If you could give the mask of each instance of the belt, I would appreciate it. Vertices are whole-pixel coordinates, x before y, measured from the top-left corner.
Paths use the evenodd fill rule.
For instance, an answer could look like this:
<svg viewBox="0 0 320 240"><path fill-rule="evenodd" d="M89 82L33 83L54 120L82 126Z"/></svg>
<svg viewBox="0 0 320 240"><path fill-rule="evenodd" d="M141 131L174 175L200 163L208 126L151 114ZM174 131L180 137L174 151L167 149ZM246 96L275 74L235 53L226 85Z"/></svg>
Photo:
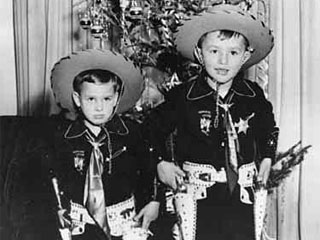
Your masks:
<svg viewBox="0 0 320 240"><path fill-rule="evenodd" d="M225 183L227 182L226 173L223 167L218 172L212 165L206 164L200 164L187 161L183 163L183 169L186 173L187 177L186 176L185 182L191 184L199 186L210 187L216 183L216 182L221 183Z"/></svg>
<svg viewBox="0 0 320 240"><path fill-rule="evenodd" d="M134 226L135 228L136 223L133 219L136 214L135 204L135 200L133 196L128 199L122 202L106 207L107 216L108 222L112 236L122 236L126 231L130 231ZM70 217L71 217L73 227L70 235L79 235L84 233L85 229L85 224L91 224L95 225L95 221L92 219L87 210L83 205L75 203L71 201Z"/></svg>
<svg viewBox="0 0 320 240"><path fill-rule="evenodd" d="M226 183L227 181L226 173L224 169L217 171L212 165L206 164L200 164L187 161L184 162L182 167L186 174L186 177L177 179L178 184L178 192L188 193L194 196L196 200L206 198L207 194L206 193L206 189L212 186L216 183Z"/></svg>

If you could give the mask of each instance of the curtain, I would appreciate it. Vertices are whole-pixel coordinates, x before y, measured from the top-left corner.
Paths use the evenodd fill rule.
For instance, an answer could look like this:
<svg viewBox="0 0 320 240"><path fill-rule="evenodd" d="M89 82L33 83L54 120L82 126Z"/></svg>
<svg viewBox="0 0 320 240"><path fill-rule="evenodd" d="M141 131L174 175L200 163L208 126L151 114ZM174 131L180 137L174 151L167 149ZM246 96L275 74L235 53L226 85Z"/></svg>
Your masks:
<svg viewBox="0 0 320 240"><path fill-rule="evenodd" d="M79 51L91 48L98 48L105 47L106 43L96 39L91 38L90 33L80 28L78 17L78 12L88 4L89 0L56 0L52 1L48 0L13 0L14 31L15 37L14 41L15 45L16 70L17 80L17 95L18 115L27 116L45 116L58 113L60 109L55 103L50 81L51 71L55 63L72 52Z"/></svg>
<svg viewBox="0 0 320 240"><path fill-rule="evenodd" d="M72 48L73 38L71 30L72 18L72 1L58 0L53 1L47 0L13 0L15 45L15 54L16 62L18 115L29 115L40 116L47 115L51 112L59 111L54 103L53 95L50 88L50 72L54 64L57 60L71 52Z"/></svg>
<svg viewBox="0 0 320 240"><path fill-rule="evenodd" d="M307 144L312 144L312 148L307 158L306 163L302 166L301 175L302 180L301 187L301 201L300 205L301 211L300 217L302 239L319 239L320 233L320 206L319 208L320 196L319 190L320 184L320 177L319 179L320 165L319 157L320 155L320 143L319 139L320 127L320 103L319 94L320 84L319 80L320 72L320 18L319 14L320 8L320 1L312 0L314 1L301 1L301 27L302 57L302 62L301 66L302 72L301 76L302 80L301 88L302 96L302 113L301 117L302 127L302 141Z"/></svg>
<svg viewBox="0 0 320 240"><path fill-rule="evenodd" d="M16 98L15 68L14 49L13 39L14 39L13 29L12 27L13 23L12 2L10 1L2 1L0 9L0 30L1 28L0 37L0 54L1 52L0 63L0 115L14 115L17 113Z"/></svg>
<svg viewBox="0 0 320 240"><path fill-rule="evenodd" d="M269 91L270 98L274 104L277 121L280 128L279 144L278 149L281 153L300 140L304 146L311 144L312 146L300 167L296 167L289 178L285 180L272 197L273 203L269 211L274 221L269 232L279 240L314 240L319 239L320 227L320 209L318 205L320 198L319 188L320 182L318 175L320 168L320 163L318 159L320 155L320 145L317 139L320 129L320 103L319 96L320 83L318 79L320 72L320 24L319 12L320 8L320 2L316 0L270 0L271 10L270 23L275 35L275 47L271 55Z"/></svg>

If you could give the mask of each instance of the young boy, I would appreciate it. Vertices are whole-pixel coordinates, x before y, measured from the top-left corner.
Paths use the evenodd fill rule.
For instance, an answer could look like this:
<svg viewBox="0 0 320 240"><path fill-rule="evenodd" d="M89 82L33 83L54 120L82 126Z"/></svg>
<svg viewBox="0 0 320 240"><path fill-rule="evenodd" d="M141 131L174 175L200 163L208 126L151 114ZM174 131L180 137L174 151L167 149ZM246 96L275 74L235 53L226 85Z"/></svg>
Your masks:
<svg viewBox="0 0 320 240"><path fill-rule="evenodd" d="M214 240L254 240L253 204L254 200L253 178L265 185L268 178L272 161L276 150L278 130L275 125L271 104L267 101L261 88L255 83L244 79L242 72L267 56L273 47L273 37L270 30L252 16L235 6L223 4L216 6L199 16L194 16L178 29L176 40L177 49L185 57L199 62L203 69L198 77L171 90L166 97L166 102L156 108L145 122L146 134L159 155L158 173L161 180L177 191L173 202L181 221L173 229L181 239ZM169 162L164 143L166 139L176 128L177 132L175 148L175 163Z"/></svg>
<svg viewBox="0 0 320 240"><path fill-rule="evenodd" d="M159 204L155 201L156 193L154 185L155 172L149 162L149 155L136 124L121 117L117 114L133 106L142 92L143 80L139 70L130 62L120 55L108 51L92 50L75 54L63 59L56 64L52 72L52 84L56 99L59 105L70 112L76 113L73 107L73 102L78 110L76 119L70 123L60 125L54 129L51 137L47 140L45 159L41 160L43 166L41 171L53 175L52 184L46 184L48 188L52 189L50 202L54 202L57 210L58 224L50 227L60 229L61 237L83 240L96 239L121 239L125 237L134 239L136 233L144 235L146 240L148 234L147 230L151 221L157 218ZM50 214L50 210L46 209L46 214Z"/></svg>

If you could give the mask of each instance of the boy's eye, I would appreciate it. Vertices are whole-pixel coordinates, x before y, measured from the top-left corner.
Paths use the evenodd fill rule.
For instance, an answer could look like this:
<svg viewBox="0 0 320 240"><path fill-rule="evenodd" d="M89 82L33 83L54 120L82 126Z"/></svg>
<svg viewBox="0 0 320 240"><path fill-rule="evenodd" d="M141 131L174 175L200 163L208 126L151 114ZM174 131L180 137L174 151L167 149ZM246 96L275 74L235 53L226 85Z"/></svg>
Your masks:
<svg viewBox="0 0 320 240"><path fill-rule="evenodd" d="M105 101L110 101L112 99L109 97L104 98Z"/></svg>
<svg viewBox="0 0 320 240"><path fill-rule="evenodd" d="M93 97L89 97L87 100L91 102L95 100L94 99Z"/></svg>
<svg viewBox="0 0 320 240"><path fill-rule="evenodd" d="M234 55L238 55L238 51L231 51L231 55L236 56Z"/></svg>
<svg viewBox="0 0 320 240"><path fill-rule="evenodd" d="M212 49L211 48L210 53L216 54L218 51L217 49Z"/></svg>

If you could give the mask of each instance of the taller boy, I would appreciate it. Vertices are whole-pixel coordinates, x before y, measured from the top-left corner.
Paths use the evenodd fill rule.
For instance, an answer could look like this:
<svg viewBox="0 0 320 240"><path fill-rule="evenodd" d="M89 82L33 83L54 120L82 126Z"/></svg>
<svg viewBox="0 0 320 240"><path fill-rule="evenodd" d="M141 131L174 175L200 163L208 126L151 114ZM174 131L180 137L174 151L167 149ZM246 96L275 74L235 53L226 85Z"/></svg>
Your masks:
<svg viewBox="0 0 320 240"><path fill-rule="evenodd" d="M159 155L158 173L160 178L163 182L176 189L178 180L184 177L185 190L191 197L176 198L176 204L183 221L179 229L180 234L186 239L209 240L245 240L254 239L253 205L253 179L255 175L264 185L268 178L277 143L278 130L275 124L272 106L266 99L262 90L256 83L244 79L242 71L257 63L267 56L273 47L273 37L270 30L261 22L249 14L235 6L222 4L216 6L199 16L194 16L178 29L176 40L177 49L185 57L199 62L203 68L202 72L197 78L179 86L169 92L165 103L156 108L147 120L145 124L150 141L158 151ZM165 148L164 139L175 129L177 129L176 144L176 163L164 161L168 159ZM190 201L196 200L196 208Z"/></svg>

